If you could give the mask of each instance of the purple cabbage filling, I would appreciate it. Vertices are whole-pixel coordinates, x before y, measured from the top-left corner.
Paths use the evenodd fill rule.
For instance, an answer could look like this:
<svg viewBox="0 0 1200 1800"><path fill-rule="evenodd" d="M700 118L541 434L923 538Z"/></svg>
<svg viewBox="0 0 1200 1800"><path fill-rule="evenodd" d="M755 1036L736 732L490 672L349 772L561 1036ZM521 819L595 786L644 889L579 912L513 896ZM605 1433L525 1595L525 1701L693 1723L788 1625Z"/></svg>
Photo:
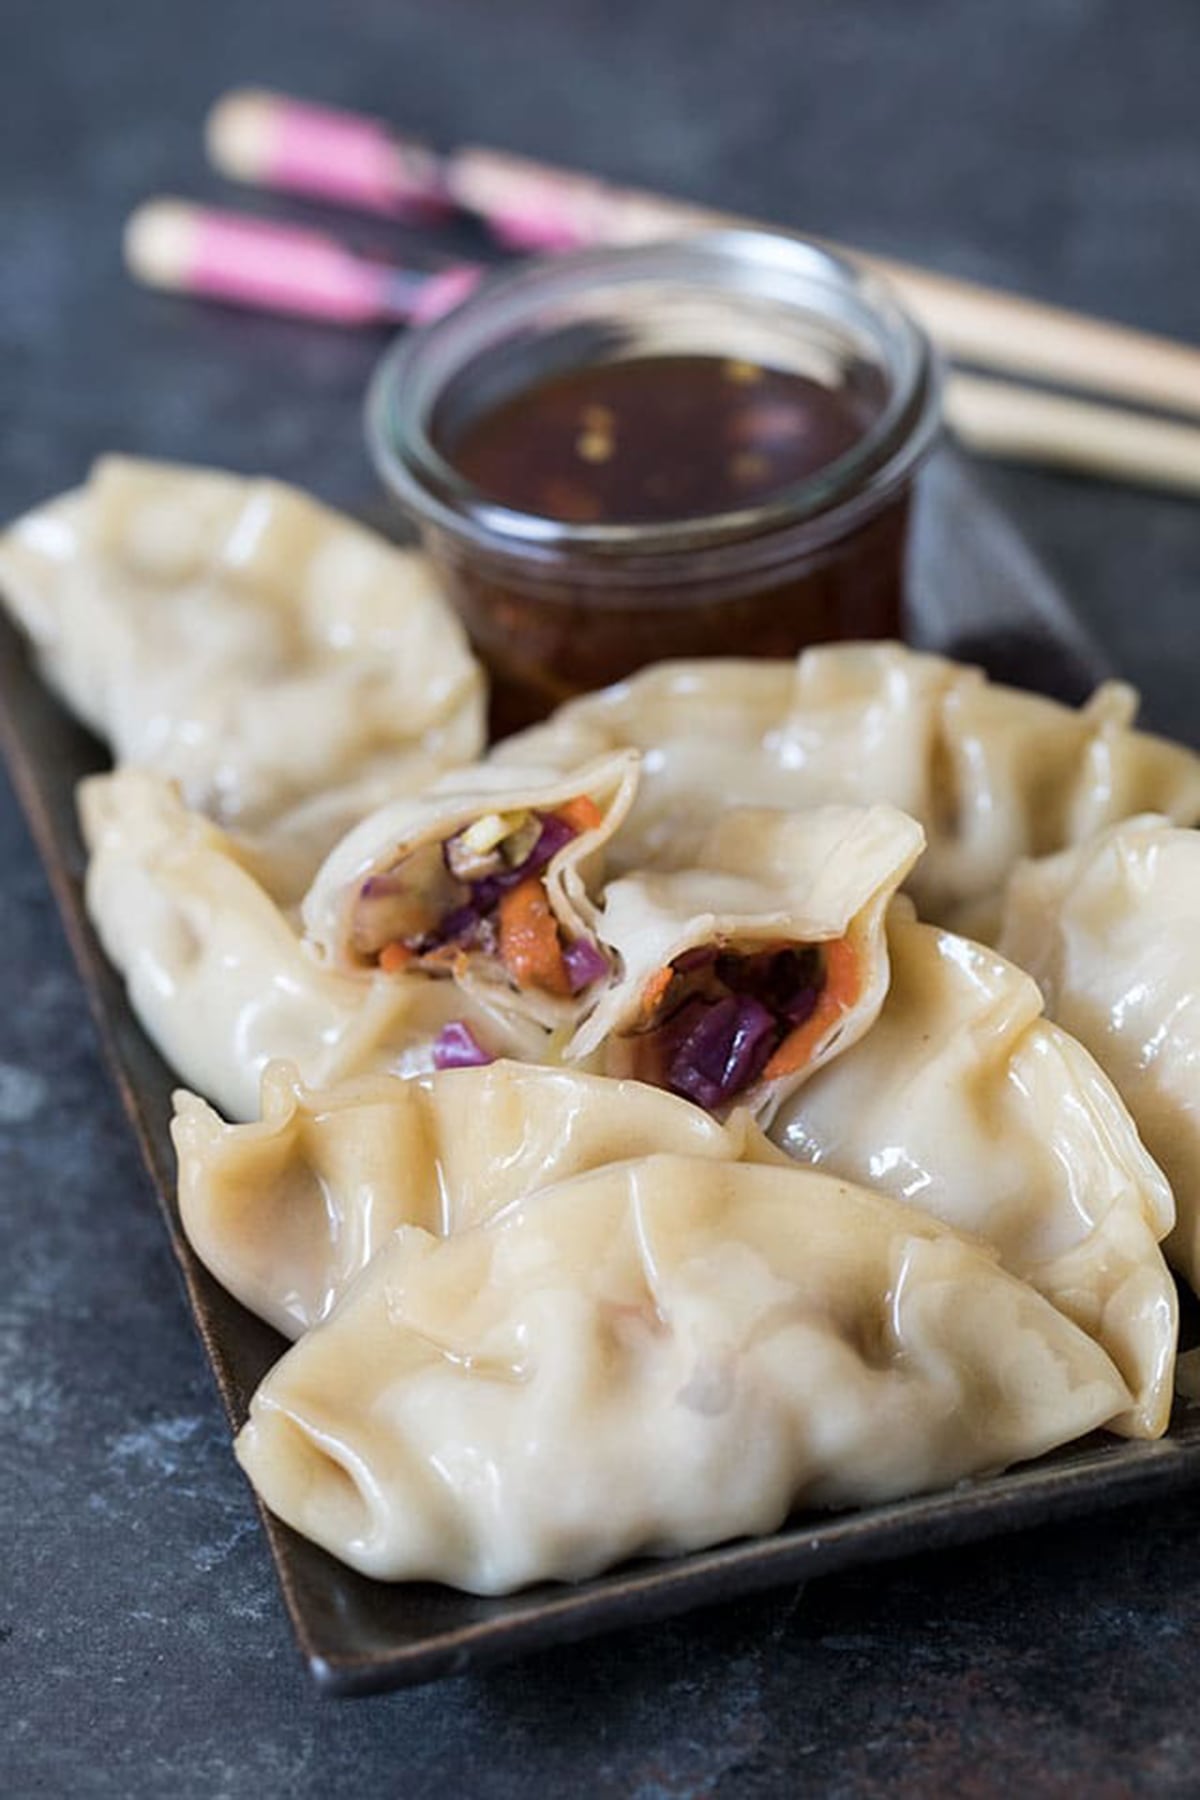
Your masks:
<svg viewBox="0 0 1200 1800"><path fill-rule="evenodd" d="M454 909L445 915L436 927L421 940L420 949L424 951L446 944L459 942L470 937L479 925L484 915L473 903L469 902Z"/></svg>
<svg viewBox="0 0 1200 1800"><path fill-rule="evenodd" d="M407 884L404 879L397 871L392 870L385 873L371 876L364 881L360 890L360 897L366 899L390 897L403 893Z"/></svg>
<svg viewBox="0 0 1200 1800"><path fill-rule="evenodd" d="M705 1008L703 1015L683 1039L667 1066L667 1083L670 1089L712 1111L749 1085L764 1068L778 1039L777 1023L768 1009L752 997L731 995Z"/></svg>
<svg viewBox="0 0 1200 1800"><path fill-rule="evenodd" d="M563 956L572 995L578 994L591 984L609 973L609 964L605 955L592 940L580 937L564 947Z"/></svg>
<svg viewBox="0 0 1200 1800"><path fill-rule="evenodd" d="M459 1068L486 1066L495 1060L479 1043L468 1025L463 1020L453 1020L438 1033L433 1045L432 1053L435 1070L442 1071Z"/></svg>
<svg viewBox="0 0 1200 1800"><path fill-rule="evenodd" d="M671 966L676 974L692 973L699 969L716 963L721 954L715 945L701 945L688 950L675 959Z"/></svg>
<svg viewBox="0 0 1200 1800"><path fill-rule="evenodd" d="M553 814L542 816L540 834L528 856L513 869L467 884L468 898L449 912L416 945L419 955L448 944L466 942L473 938L482 922L494 913L503 894L546 866L556 853L578 834L567 822ZM447 854L447 846L443 844L443 859ZM367 892L370 882L362 890Z"/></svg>
<svg viewBox="0 0 1200 1800"><path fill-rule="evenodd" d="M547 865L556 853L577 835L573 827L555 814L539 815L541 824L540 835L526 858L513 868L481 879L470 884L471 902L481 914L494 909L503 893L514 887ZM447 847L443 845L443 858L447 856Z"/></svg>
<svg viewBox="0 0 1200 1800"><path fill-rule="evenodd" d="M654 1033L666 1087L712 1111L728 1103L760 1077L772 1054L794 1029L809 1020L818 1003L823 983L821 956L816 949L786 947L749 956L693 950L676 959L672 966L676 975L696 974L711 965L718 992L692 992Z"/></svg>
<svg viewBox="0 0 1200 1800"><path fill-rule="evenodd" d="M465 884L467 898L449 911L411 947L421 956L450 945L491 947L495 929L489 923L504 894L544 868L563 847L578 835L574 827L556 814L539 814L540 833L529 855L514 868ZM607 957L591 939L581 938L563 946L563 959L573 996L610 972ZM492 1061L461 1021L455 1021L440 1034L433 1047L436 1068L475 1066ZM404 878L398 870L367 879L360 892L365 900L404 892ZM449 842L442 845L443 859L450 873ZM705 951L702 958L709 961L716 952Z"/></svg>
<svg viewBox="0 0 1200 1800"><path fill-rule="evenodd" d="M733 991L751 995L794 1028L807 1020L815 1009L823 984L822 959L816 947L797 948L789 946L751 956L719 955L716 961L716 976Z"/></svg>

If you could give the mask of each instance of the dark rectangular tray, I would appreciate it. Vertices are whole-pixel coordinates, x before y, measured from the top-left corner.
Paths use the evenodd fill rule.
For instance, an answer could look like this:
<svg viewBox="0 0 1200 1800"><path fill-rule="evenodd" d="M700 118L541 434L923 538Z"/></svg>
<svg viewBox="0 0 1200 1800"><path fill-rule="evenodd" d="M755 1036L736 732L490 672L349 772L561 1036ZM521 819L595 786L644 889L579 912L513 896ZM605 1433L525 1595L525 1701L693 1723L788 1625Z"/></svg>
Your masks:
<svg viewBox="0 0 1200 1800"><path fill-rule="evenodd" d="M545 1587L509 1598L484 1600L435 1586L374 1584L342 1566L259 1508L287 1606L308 1667L323 1690L340 1695L370 1692L456 1673L482 1662L680 1612L725 1598L867 1562L945 1546L1169 1492L1200 1480L1200 1409L1178 1408L1170 1433L1158 1443L1132 1443L1098 1436L1020 1469L936 1494L838 1516L804 1516L766 1540L742 1541L674 1561L639 1563L576 1586ZM231 1425L239 1428L260 1378L285 1347L280 1338L236 1303L198 1263L181 1231L168 1126L174 1077L139 1028L83 910L81 882L85 860L72 798L77 780L107 764L101 748L69 718L41 684L14 629L0 618L0 727L9 770L44 862L112 1070L143 1153L184 1280L191 1311L212 1366ZM954 467L936 475L958 528L973 521L973 555L992 533L988 601L949 609L918 584L915 622L918 636L970 654L1002 676L1076 697L1104 670L1100 656L1003 524ZM965 572L953 573L954 546L939 544L937 579L953 597ZM996 583L997 558L1016 557L1010 581Z"/></svg>

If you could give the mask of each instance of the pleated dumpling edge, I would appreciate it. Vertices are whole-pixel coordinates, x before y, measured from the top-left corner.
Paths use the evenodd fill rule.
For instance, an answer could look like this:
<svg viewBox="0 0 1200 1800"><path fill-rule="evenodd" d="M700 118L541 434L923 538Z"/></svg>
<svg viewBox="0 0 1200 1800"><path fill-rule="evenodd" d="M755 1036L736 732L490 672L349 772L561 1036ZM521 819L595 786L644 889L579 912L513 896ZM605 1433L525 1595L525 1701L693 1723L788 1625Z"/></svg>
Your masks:
<svg viewBox="0 0 1200 1800"><path fill-rule="evenodd" d="M399 1078L376 1074L314 1089L305 1085L293 1063L270 1063L263 1077L259 1120L227 1125L195 1094L177 1091L172 1133L178 1160L180 1213L189 1242L211 1272L248 1308L291 1338L319 1323L397 1228L415 1225L438 1237L469 1228L536 1190L627 1157L663 1151L708 1160L788 1162L742 1112L723 1125L689 1103L643 1084L514 1061Z"/></svg>
<svg viewBox="0 0 1200 1800"><path fill-rule="evenodd" d="M840 1507L895 1499L1030 1458L1098 1427L1128 1406L1128 1392L1105 1352L1033 1291L1002 1271L988 1251L904 1206L812 1171L658 1156L603 1168L516 1202L481 1226L439 1241L412 1227L392 1236L330 1315L287 1353L261 1384L235 1448L260 1497L287 1523L375 1579L443 1581L482 1595L507 1592L539 1580L579 1580L637 1554L671 1554L777 1529L796 1506Z"/></svg>

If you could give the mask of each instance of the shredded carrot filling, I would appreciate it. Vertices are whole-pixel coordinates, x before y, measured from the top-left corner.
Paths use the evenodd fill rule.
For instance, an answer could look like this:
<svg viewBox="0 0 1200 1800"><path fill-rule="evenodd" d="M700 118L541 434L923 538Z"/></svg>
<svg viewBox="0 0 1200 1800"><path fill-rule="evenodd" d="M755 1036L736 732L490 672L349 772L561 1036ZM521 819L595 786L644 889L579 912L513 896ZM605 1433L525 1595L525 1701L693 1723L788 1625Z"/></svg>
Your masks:
<svg viewBox="0 0 1200 1800"><path fill-rule="evenodd" d="M603 822L602 810L590 796L580 795L556 808L555 815L572 828L576 835L595 829Z"/></svg>
<svg viewBox="0 0 1200 1800"><path fill-rule="evenodd" d="M394 940L383 946L378 956L378 966L385 974L396 974L413 960L415 953L412 947L399 940Z"/></svg>
<svg viewBox="0 0 1200 1800"><path fill-rule="evenodd" d="M675 975L675 969L670 965L666 965L648 979L642 991L640 1001L640 1015L643 1022L651 1022Z"/></svg>
<svg viewBox="0 0 1200 1800"><path fill-rule="evenodd" d="M469 954L498 955L515 984L567 997L596 978L596 967L582 968L575 946L564 946L544 885L547 866L568 842L603 824L602 808L588 795L581 793L550 812L522 808L512 815L487 816L451 837L442 848L447 873L454 879L447 906L426 930L388 939L372 954L380 971L393 976L413 966L433 975L451 967L457 972ZM406 898L399 867L365 884L364 899L375 889L384 914L394 895ZM513 867L513 842L519 840L518 863ZM465 852L465 860L449 854L456 845ZM664 986L671 979L669 970L663 972Z"/></svg>
<svg viewBox="0 0 1200 1800"><path fill-rule="evenodd" d="M499 904L499 953L504 966L520 988L535 987L554 995L570 997L571 987L559 937L558 926L542 881L538 876L532 876L502 895Z"/></svg>
<svg viewBox="0 0 1200 1800"><path fill-rule="evenodd" d="M861 968L858 955L848 939L842 938L822 945L824 960L824 984L816 1007L810 1017L787 1036L774 1052L763 1070L763 1079L770 1080L797 1072L807 1064L819 1043L839 1017L855 1003L861 991Z"/></svg>

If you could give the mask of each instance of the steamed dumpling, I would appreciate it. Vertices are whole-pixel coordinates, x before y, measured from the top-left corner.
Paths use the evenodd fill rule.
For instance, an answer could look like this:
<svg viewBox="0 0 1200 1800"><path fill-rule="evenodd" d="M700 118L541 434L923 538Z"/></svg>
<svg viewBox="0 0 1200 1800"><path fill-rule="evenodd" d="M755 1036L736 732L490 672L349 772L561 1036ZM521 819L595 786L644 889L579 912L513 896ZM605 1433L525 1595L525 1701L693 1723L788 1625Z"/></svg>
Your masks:
<svg viewBox="0 0 1200 1800"><path fill-rule="evenodd" d="M384 979L360 980L321 967L305 952L297 931L256 877L248 853L209 820L185 807L171 783L139 769L127 769L83 782L79 791L81 823L90 854L85 890L87 909L108 956L125 978L131 1005L146 1032L178 1075L235 1119L257 1114L260 1077L268 1061L285 1055L313 1085L373 1070L406 1072L432 1066L435 1040L446 1026L465 1022L486 1052L536 1055L543 1033L521 1035L518 1022L494 1017L446 984L397 984Z"/></svg>
<svg viewBox="0 0 1200 1800"><path fill-rule="evenodd" d="M437 1236L463 1230L543 1186L627 1157L665 1150L704 1159L786 1161L741 1114L725 1128L692 1105L643 1085L561 1070L500 1062L400 1080L379 1076L308 1091L290 1064L273 1064L263 1078L260 1122L226 1126L197 1095L177 1093L172 1134L179 1162L179 1202L184 1228L201 1261L242 1303L292 1338L319 1322L399 1225L415 1225Z"/></svg>
<svg viewBox="0 0 1200 1800"><path fill-rule="evenodd" d="M888 903L920 853L924 836L919 825L892 807L824 807L796 814L767 808L730 808L720 814L698 851L694 869L634 872L607 885L595 929L618 969L566 1048L566 1058L597 1057L606 1071L663 1085L720 1114L742 1103L767 1121L781 1102L829 1058L842 1053L869 1027L883 1001L888 979L884 917Z"/></svg>
<svg viewBox="0 0 1200 1800"><path fill-rule="evenodd" d="M1079 711L1033 694L988 682L979 670L889 643L817 646L794 662L720 660L658 664L600 693L568 702L544 724L503 743L495 754L503 762L571 763L628 745L645 751L639 797L617 847L620 867L687 866L720 805L893 804L923 824L929 845L907 884L923 914L944 921L968 907L973 927L994 908L998 892L1016 860L1082 841L1108 823L1152 807L1185 824L1200 818L1200 759L1189 750L1131 729L1137 696L1122 684L1108 683Z"/></svg>
<svg viewBox="0 0 1200 1800"><path fill-rule="evenodd" d="M1200 1292L1200 833L1174 828L1163 818L1133 819L1076 850L1018 868L1008 890L1001 942L1002 950L1030 972L1042 989L1050 1015L1087 1047L1120 1091L1146 1143L1172 1183L1179 1220L1166 1245L1169 1260Z"/></svg>
<svg viewBox="0 0 1200 1800"><path fill-rule="evenodd" d="M570 771L509 770L491 763L452 771L420 795L397 800L364 820L330 852L302 904L307 938L325 965L363 975L379 970L409 984L451 983L492 1006L568 1034L612 971L595 941L593 888L599 881L604 856L634 797L639 760L633 752L619 752Z"/></svg>
<svg viewBox="0 0 1200 1800"><path fill-rule="evenodd" d="M477 752L483 740L483 682L457 619L434 585L428 563L287 486L208 470L110 457L97 463L85 487L37 509L0 536L0 586L48 681L78 716L110 744L115 759L177 779L189 806L251 833L282 823L287 855L292 834L311 869L351 816ZM327 815L322 842L312 814L287 817L320 793ZM331 796L344 787L357 791L340 804Z"/></svg>
<svg viewBox="0 0 1200 1800"><path fill-rule="evenodd" d="M1143 1146L1120 1098L1084 1048L1044 1018L1037 986L1013 964L971 942L913 919L901 902L888 921L891 985L878 1020L856 1045L819 1073L784 1107L773 1134L793 1155L841 1177L874 1186L994 1245L1005 1267L1031 1284L1107 1350L1130 1388L1134 1406L1114 1427L1134 1436L1156 1436L1167 1426L1177 1328L1176 1293L1158 1246L1173 1223L1174 1207L1166 1180Z"/></svg>
<svg viewBox="0 0 1200 1800"><path fill-rule="evenodd" d="M441 1240L410 1226L390 1238L325 1322L306 1334L263 1380L235 1448L260 1497L285 1521L364 1574L385 1580L434 1579L486 1595L549 1579L577 1580L638 1554L670 1554L777 1529L796 1506L837 1507L895 1499L1034 1456L1100 1426L1129 1407L1129 1394L1106 1353L1031 1289L999 1269L989 1251L900 1204L807 1170L658 1156L601 1169L519 1201L481 1226Z"/></svg>

